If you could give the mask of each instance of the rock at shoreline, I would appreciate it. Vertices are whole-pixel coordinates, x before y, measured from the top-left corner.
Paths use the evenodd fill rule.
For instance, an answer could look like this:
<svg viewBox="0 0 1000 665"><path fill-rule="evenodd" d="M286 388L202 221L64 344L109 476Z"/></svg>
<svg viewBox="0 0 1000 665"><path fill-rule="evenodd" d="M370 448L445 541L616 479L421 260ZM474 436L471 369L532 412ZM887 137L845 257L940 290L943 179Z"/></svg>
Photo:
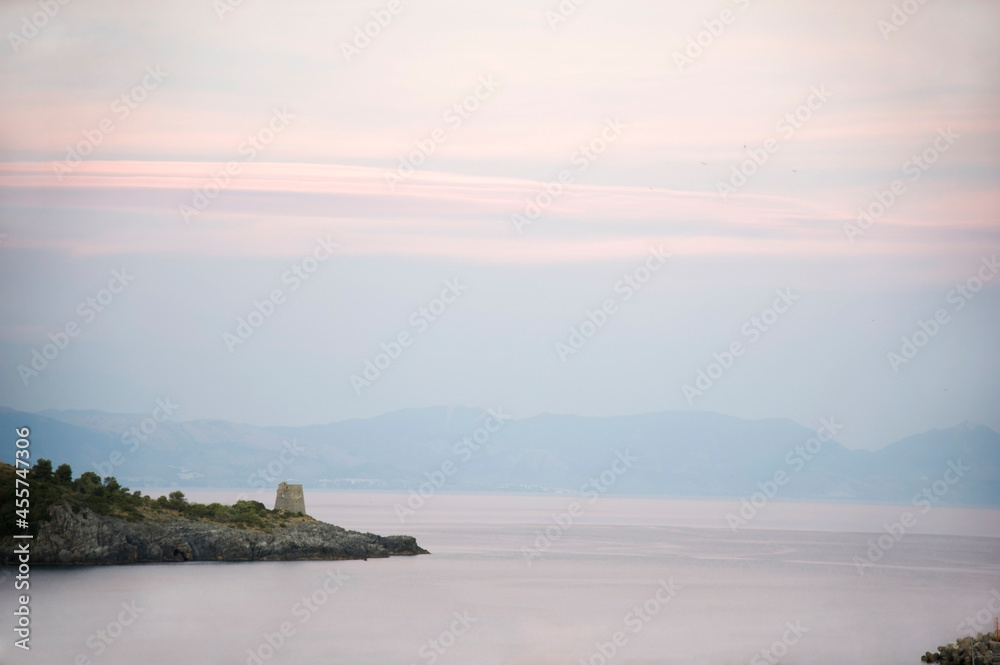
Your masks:
<svg viewBox="0 0 1000 665"><path fill-rule="evenodd" d="M946 665L1000 665L1000 641L995 633L980 634L975 637L961 637L955 643L939 647L936 653L927 652L921 659L924 663L942 663Z"/></svg>

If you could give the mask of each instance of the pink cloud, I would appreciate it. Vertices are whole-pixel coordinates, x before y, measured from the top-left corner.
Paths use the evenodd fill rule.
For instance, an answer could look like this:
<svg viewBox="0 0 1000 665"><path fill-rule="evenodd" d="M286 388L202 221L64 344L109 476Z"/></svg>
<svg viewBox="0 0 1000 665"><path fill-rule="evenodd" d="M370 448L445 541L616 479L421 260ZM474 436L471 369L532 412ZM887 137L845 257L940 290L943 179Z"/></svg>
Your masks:
<svg viewBox="0 0 1000 665"><path fill-rule="evenodd" d="M531 200L546 201L544 182L421 171L390 192L382 169L352 166L278 163L240 163L240 171L206 209L186 224L178 210L224 166L194 162L85 162L60 182L46 163L0 163L0 202L57 216L60 234L28 229L9 240L12 246L48 247L83 253L144 251L212 253L291 254L301 251L302 239L319 233L335 233L348 253L363 255L436 256L506 262L587 261L642 255L649 246L664 246L677 253L700 255L837 256L855 252L840 227L855 219L858 197L819 195L800 198L740 194L726 203L714 192L689 192L626 186L570 185L519 235L511 218ZM990 190L953 191L942 185L926 184L877 223L893 230L865 236L866 251L934 254L966 251L978 243L975 237L962 238L955 230L995 232L998 195ZM131 216L128 222L74 221L79 210Z"/></svg>

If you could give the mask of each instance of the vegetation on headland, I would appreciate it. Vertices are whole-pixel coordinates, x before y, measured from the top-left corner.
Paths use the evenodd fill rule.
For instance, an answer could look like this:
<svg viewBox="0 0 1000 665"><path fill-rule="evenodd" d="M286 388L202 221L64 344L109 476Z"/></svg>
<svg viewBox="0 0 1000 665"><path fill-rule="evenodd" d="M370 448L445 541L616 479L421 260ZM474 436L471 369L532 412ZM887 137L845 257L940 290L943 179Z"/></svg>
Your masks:
<svg viewBox="0 0 1000 665"><path fill-rule="evenodd" d="M314 521L309 516L280 510L269 510L261 501L241 500L230 506L217 503L206 504L190 503L181 491L175 491L155 499L123 486L113 477L100 478L96 473L88 471L74 479L71 467L67 463L54 468L50 460L39 459L31 469L18 469L0 461L0 491L5 499L0 502L0 536L27 532L23 529L15 529L16 520L22 517L14 500L16 490L25 488L15 482L18 477L28 482L29 526L27 533L37 535L38 524L49 520L51 506L63 503L69 505L75 513L86 507L97 514L119 517L131 522L182 519L212 522L234 527L268 531L277 526L300 521Z"/></svg>

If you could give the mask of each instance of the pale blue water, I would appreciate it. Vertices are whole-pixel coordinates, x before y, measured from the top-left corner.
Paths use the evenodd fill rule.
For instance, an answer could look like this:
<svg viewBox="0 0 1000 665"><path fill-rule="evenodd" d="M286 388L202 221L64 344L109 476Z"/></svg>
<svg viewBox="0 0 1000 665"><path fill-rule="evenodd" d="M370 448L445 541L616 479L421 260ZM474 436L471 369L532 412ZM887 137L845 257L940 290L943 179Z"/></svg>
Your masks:
<svg viewBox="0 0 1000 665"><path fill-rule="evenodd" d="M305 664L601 664L617 632L623 633L608 663L747 663L778 641L776 662L814 665L919 663L919 654L948 641L953 641L960 621L985 609L993 591L1000 590L1000 511L934 509L896 543L876 566L859 575L851 558L863 555L884 521L897 519L905 507L774 504L766 507L752 525L759 528L732 533L724 524L733 503L601 498L528 565L521 549L552 523L549 515L567 510L571 497L438 496L401 526L391 506L404 497L366 493L307 493L309 513L332 523L381 533L412 533L433 556L345 562L252 563L252 564L192 563L32 570L32 652L13 649L11 579L3 581L1 663L143 665L254 663L248 648L265 657L259 662ZM324 601L323 581L338 571L347 578L325 601L309 610L295 604L315 592L317 602ZM272 653L265 638L287 622L283 643ZM191 493L193 498L231 500L235 492ZM138 617L119 631L118 619L131 620L123 608L133 603ZM649 600L648 622L628 613ZM97 630L112 631L99 654ZM661 580L675 589L654 601Z"/></svg>

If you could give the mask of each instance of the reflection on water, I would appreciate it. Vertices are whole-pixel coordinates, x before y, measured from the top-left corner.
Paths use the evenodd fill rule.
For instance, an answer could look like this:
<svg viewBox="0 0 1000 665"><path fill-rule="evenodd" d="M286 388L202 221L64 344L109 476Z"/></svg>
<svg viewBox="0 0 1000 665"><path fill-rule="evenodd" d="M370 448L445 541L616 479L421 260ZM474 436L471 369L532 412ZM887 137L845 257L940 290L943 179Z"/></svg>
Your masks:
<svg viewBox="0 0 1000 665"><path fill-rule="evenodd" d="M983 608L1000 582L998 511L933 509L860 576L854 557L864 557L883 523L898 520L902 506L767 505L753 527L734 533L724 525L731 503L604 498L593 505L583 504L570 524L561 515L574 500L570 497L492 496L435 496L402 526L392 507L403 495L307 492L307 505L314 516L349 528L415 535L432 556L367 561L229 564L207 563L32 570L32 651L29 656L13 648L10 630L0 646L0 663L175 664L179 663L400 664L603 663L747 663L767 650L781 663L919 663L919 654L955 638L958 624ZM236 492L190 492L192 500L232 500ZM8 578L0 603L3 616L11 617L14 601Z"/></svg>

